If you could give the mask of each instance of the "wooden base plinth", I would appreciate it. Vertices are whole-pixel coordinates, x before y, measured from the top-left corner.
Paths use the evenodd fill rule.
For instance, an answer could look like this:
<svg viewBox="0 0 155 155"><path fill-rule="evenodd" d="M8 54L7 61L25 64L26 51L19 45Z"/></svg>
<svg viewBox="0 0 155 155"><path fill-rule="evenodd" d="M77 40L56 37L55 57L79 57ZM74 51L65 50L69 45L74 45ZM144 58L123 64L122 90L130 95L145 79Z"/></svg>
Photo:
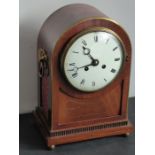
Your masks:
<svg viewBox="0 0 155 155"><path fill-rule="evenodd" d="M97 126L85 128L77 129L70 131L64 131L55 133L51 133L50 130L48 131L46 126L42 119L40 117L38 113L39 112L33 112L37 125L41 132L43 137L45 140L48 147L48 148L53 149L55 148L55 144L56 145L62 144L75 142L82 141L92 139L105 137L109 136L124 135L128 135L133 131L133 127L131 123L127 121L126 125L124 122L110 123L106 125Z"/></svg>

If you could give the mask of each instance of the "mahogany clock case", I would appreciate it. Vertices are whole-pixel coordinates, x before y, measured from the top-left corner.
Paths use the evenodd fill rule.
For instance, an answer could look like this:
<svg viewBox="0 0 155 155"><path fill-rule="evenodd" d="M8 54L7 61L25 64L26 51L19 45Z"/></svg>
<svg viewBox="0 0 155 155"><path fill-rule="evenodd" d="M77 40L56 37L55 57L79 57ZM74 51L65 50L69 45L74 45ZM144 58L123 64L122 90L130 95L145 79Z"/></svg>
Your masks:
<svg viewBox="0 0 155 155"><path fill-rule="evenodd" d="M132 132L133 128L131 124L128 120L128 109L127 109L131 61L131 46L129 38L124 29L118 24L95 8L91 6L83 4L73 4L64 7L58 10L50 16L48 18L42 26L38 39L38 72L40 72L40 50L46 55L45 61L47 61L46 66L48 65L48 74L41 76L38 81L39 85L40 102L34 113L37 123L49 147L53 145L61 144L96 138L115 135L128 134ZM65 48L72 38L76 36L80 33L94 27L103 28L107 29L116 34L120 39L125 52L125 57L122 69L116 79L103 89L95 92L89 93L82 92L69 85L62 72L60 65Z"/></svg>

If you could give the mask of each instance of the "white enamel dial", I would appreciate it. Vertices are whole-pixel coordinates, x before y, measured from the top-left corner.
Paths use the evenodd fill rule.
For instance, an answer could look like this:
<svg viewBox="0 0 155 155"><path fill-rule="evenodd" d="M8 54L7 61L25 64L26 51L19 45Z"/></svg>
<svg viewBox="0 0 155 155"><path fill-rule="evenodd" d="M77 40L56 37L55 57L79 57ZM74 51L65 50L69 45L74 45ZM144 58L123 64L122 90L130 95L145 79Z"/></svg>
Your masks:
<svg viewBox="0 0 155 155"><path fill-rule="evenodd" d="M87 92L92 92L100 89L105 87L106 86L115 79L119 72L122 66L124 53L120 40L114 35L113 34L108 32L109 31L102 31L98 30L94 31L88 32L82 35L73 40L69 48L67 48L66 55L65 55L63 67L65 75L69 83L75 88L82 91Z"/></svg>

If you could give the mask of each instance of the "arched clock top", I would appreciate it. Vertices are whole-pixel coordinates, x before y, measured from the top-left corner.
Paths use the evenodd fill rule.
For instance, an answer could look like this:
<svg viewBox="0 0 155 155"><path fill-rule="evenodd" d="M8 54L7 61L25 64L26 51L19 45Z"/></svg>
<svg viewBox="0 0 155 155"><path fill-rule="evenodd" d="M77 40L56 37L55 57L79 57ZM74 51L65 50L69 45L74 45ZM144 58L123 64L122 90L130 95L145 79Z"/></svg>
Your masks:
<svg viewBox="0 0 155 155"><path fill-rule="evenodd" d="M49 16L43 24L40 31L38 38L38 48L45 48L46 45L46 49L48 52L52 52L52 50L55 46L56 42L61 36L67 30L79 22L88 18L97 17L103 17L108 18L107 16L94 7L86 4L73 4L62 7Z"/></svg>

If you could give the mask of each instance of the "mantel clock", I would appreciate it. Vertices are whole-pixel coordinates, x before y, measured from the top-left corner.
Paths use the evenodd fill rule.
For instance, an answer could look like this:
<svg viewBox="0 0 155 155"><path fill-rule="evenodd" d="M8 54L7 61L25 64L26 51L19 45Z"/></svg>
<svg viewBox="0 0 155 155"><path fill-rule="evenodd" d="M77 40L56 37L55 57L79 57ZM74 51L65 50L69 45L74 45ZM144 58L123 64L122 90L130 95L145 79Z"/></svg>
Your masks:
<svg viewBox="0 0 155 155"><path fill-rule="evenodd" d="M132 125L128 120L128 110L127 106L130 75L131 57L131 46L129 38L124 29L116 22L95 8L85 4L72 4L61 8L48 17L41 28L38 39L37 51L38 59L38 77L40 102L34 113L35 119L39 127L41 132L45 139L48 147L54 148L55 145L80 141L102 137L117 135L123 135L131 133L133 129Z"/></svg>

